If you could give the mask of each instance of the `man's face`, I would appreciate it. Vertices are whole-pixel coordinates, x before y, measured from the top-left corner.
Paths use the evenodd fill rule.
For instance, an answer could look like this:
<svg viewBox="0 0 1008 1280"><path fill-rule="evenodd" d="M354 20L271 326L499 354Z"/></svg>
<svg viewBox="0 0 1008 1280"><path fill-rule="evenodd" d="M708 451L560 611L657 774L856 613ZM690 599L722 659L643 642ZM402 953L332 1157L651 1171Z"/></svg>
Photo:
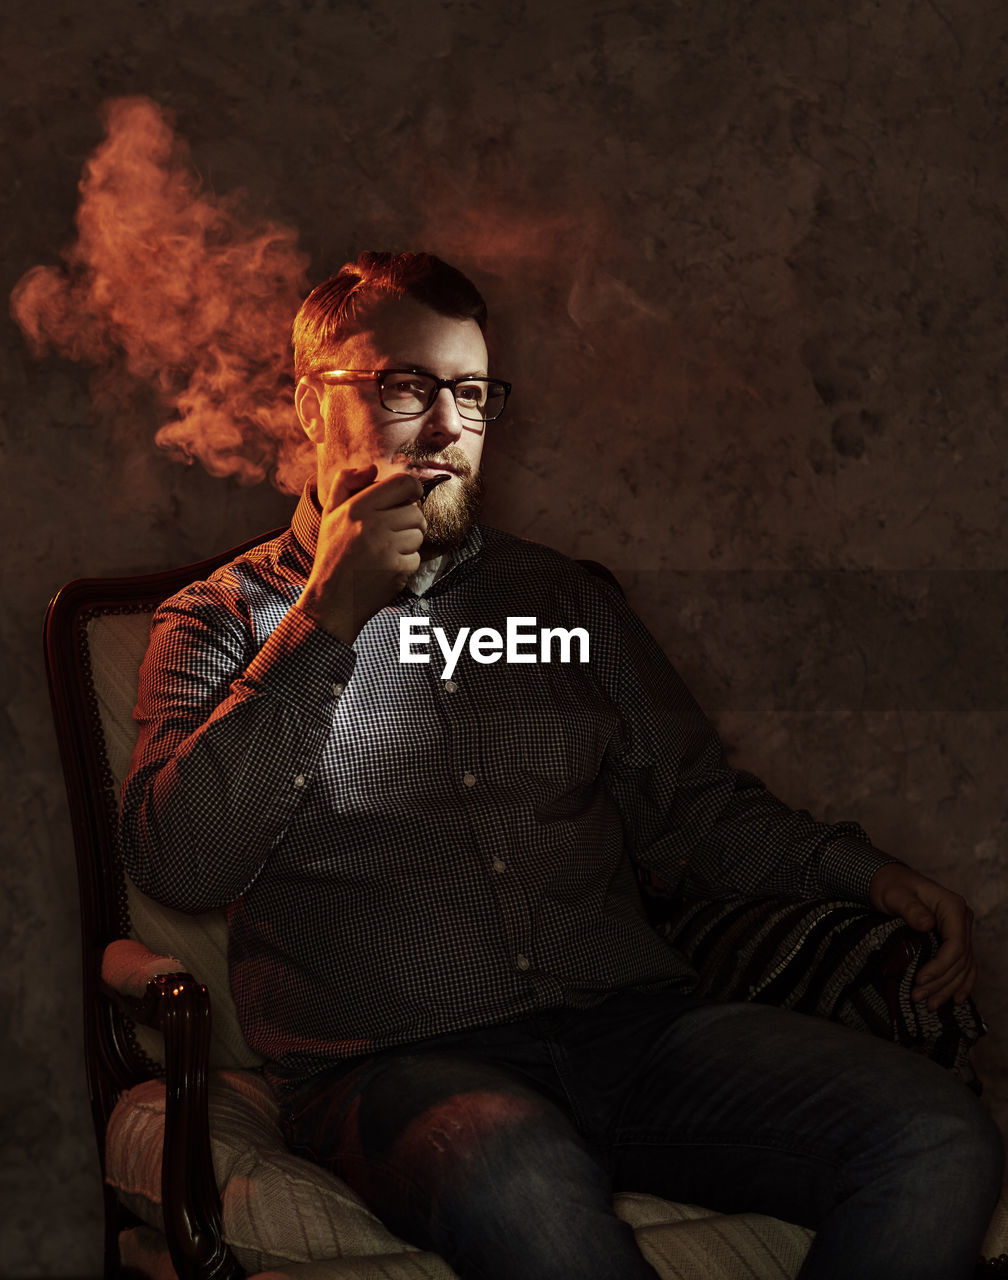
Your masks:
<svg viewBox="0 0 1008 1280"><path fill-rule="evenodd" d="M449 470L453 477L436 487L423 504L428 527L424 548L430 554L462 543L475 517L481 491L479 470L484 438L478 424L461 418L450 390L441 388L429 410L417 416L400 416L382 407L375 382L326 385L322 400L326 439L318 460L319 493L324 494L340 468L378 462L380 477L402 462L421 479ZM361 312L362 328L335 353L333 367L365 371L393 368L420 370L447 380L487 374L487 348L476 321L450 318L410 299L380 299Z"/></svg>

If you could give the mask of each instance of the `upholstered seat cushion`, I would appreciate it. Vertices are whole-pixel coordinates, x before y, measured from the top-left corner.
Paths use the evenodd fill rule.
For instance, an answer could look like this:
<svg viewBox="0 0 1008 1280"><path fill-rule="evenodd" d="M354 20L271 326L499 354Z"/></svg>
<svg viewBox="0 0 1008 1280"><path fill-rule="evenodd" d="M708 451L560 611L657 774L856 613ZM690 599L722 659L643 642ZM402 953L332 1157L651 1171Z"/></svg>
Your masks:
<svg viewBox="0 0 1008 1280"><path fill-rule="evenodd" d="M390 1233L347 1186L337 1179L286 1151L278 1126L276 1102L256 1071L214 1071L209 1092L215 1173L222 1190L224 1235L240 1263L252 1274L268 1268L295 1277L301 1262L368 1257L387 1274L449 1280L455 1274L435 1255L422 1254ZM688 1206L672 1205L649 1195L622 1195L616 1201L617 1212L635 1228L643 1250L666 1280L716 1280L721 1276L782 1280L795 1274L811 1237L806 1230L756 1215L721 1216ZM164 1085L155 1079L132 1088L119 1100L107 1132L107 1178L130 1208L152 1226L161 1226L160 1171L164 1113ZM749 1259L749 1271L739 1272L739 1258Z"/></svg>
<svg viewBox="0 0 1008 1280"><path fill-rule="evenodd" d="M222 1071L212 1073L210 1105L215 1171L222 1190L224 1235L240 1263L251 1273L267 1272L272 1280L451 1280L455 1273L436 1255L420 1252L391 1234L344 1183L285 1150L278 1125L276 1102L259 1074L252 1071ZM673 1204L646 1194L621 1194L615 1200L616 1212L634 1227L641 1250L664 1280L792 1280L813 1236L806 1229L755 1214L719 1215L698 1207ZM130 1208L155 1228L161 1227L160 1176L164 1113L164 1086L154 1079L135 1087L122 1096L111 1118L107 1138L107 1178ZM996 1257L1008 1248L1008 1206L1002 1199L985 1241L984 1257ZM160 1234L141 1232L130 1244L148 1253L164 1243Z"/></svg>
<svg viewBox="0 0 1008 1280"><path fill-rule="evenodd" d="M278 1124L277 1106L266 1084L256 1071L229 1070L211 1073L210 1122L215 1172L221 1190L225 1236L245 1270L256 1271L278 1262L405 1251L409 1247L397 1240L344 1184L312 1164L290 1154L284 1146ZM134 1087L121 1097L113 1112L106 1135L106 1179L118 1189L124 1202L145 1221L161 1226L161 1147L163 1136L165 1098L163 1082L152 1080Z"/></svg>

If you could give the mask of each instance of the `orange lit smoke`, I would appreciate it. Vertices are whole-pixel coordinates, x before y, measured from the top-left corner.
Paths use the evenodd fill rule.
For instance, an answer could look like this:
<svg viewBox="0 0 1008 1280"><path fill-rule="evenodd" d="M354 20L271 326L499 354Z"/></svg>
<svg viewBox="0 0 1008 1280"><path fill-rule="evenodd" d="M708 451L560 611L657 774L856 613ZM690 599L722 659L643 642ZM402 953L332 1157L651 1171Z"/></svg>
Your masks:
<svg viewBox="0 0 1008 1280"><path fill-rule="evenodd" d="M197 458L210 473L253 485L268 476L281 490L298 493L313 459L293 412L288 347L290 324L306 289L306 257L298 251L294 230L243 215L236 196L222 197L202 191L185 143L176 137L164 113L150 99L116 98L105 105L106 139L86 164L80 187L76 242L63 252L63 267L34 267L15 285L11 311L38 355L53 351L101 367L103 384L119 369L154 386L171 417L155 434L157 444L188 463Z"/></svg>

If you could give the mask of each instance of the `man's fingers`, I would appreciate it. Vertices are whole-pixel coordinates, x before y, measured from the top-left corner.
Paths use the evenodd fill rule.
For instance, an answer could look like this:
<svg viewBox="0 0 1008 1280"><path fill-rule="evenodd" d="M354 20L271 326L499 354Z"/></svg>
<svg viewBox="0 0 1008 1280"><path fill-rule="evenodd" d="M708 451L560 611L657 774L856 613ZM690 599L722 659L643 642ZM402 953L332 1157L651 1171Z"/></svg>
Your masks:
<svg viewBox="0 0 1008 1280"><path fill-rule="evenodd" d="M975 968L972 949L971 930L973 915L965 901L958 895L943 891L931 909L919 897L916 903L908 902L901 913L914 928L935 928L943 940L936 955L919 973L912 994L914 1000L926 1000L931 1011L973 984L968 979L969 971ZM933 922L926 927L919 924L927 916Z"/></svg>
<svg viewBox="0 0 1008 1280"><path fill-rule="evenodd" d="M918 984L924 986L941 981L951 975L965 970L973 961L973 952L971 943L956 937L945 937L937 953L922 969L918 976Z"/></svg>
<svg viewBox="0 0 1008 1280"><path fill-rule="evenodd" d="M967 908L964 914L957 913L953 921L943 920L939 926L945 939L937 954L919 973L912 995L915 1000L927 999L928 1007L933 1010L951 997L960 1002L967 997L975 981L976 967L971 938L972 912Z"/></svg>
<svg viewBox="0 0 1008 1280"><path fill-rule="evenodd" d="M950 985L957 987L961 980L973 963L972 954L953 954L943 957L940 950L938 955L918 974L914 989L915 998L918 993L931 994L937 989Z"/></svg>
<svg viewBox="0 0 1008 1280"><path fill-rule="evenodd" d="M376 509L388 509L417 503L423 496L422 485L414 473L404 471L390 474L373 486L373 501Z"/></svg>
<svg viewBox="0 0 1008 1280"><path fill-rule="evenodd" d="M905 911L899 913L915 929L921 932L929 932L937 925L936 916L918 901L912 901L907 904Z"/></svg>
<svg viewBox="0 0 1008 1280"><path fill-rule="evenodd" d="M408 556L419 552L422 546L424 531L413 524L400 530L393 530L390 545L396 554Z"/></svg>
<svg viewBox="0 0 1008 1280"><path fill-rule="evenodd" d="M354 499L351 513L359 519L365 512L389 511L399 507L415 506L422 497L422 487L415 475L409 472L395 472L375 481L373 474L369 480L348 496Z"/></svg>
<svg viewBox="0 0 1008 1280"><path fill-rule="evenodd" d="M382 516L383 526L394 531L406 529L419 529L426 533L427 522L421 507L412 501L385 509Z"/></svg>
<svg viewBox="0 0 1008 1280"><path fill-rule="evenodd" d="M977 971L972 942L973 913L963 897L900 863L889 863L880 868L873 878L869 896L874 908L902 918L913 928L923 932L937 931L942 941L936 955L921 969L910 995L913 1000L925 1000L932 1011L950 997L961 1003L972 991Z"/></svg>
<svg viewBox="0 0 1008 1280"><path fill-rule="evenodd" d="M936 914L924 903L916 892L901 886L890 889L884 900L884 906L887 911L904 919L913 928L921 932L928 932L937 926Z"/></svg>
<svg viewBox="0 0 1008 1280"><path fill-rule="evenodd" d="M972 944L960 937L943 935L943 941L936 954L923 968L919 976L919 981L925 984L942 978L952 971L966 967L972 960Z"/></svg>
<svg viewBox="0 0 1008 1280"><path fill-rule="evenodd" d="M963 972L931 987L926 994L927 1007L933 1011L948 1000L953 998L958 1003L965 1001L972 989L976 975L976 965L971 965Z"/></svg>
<svg viewBox="0 0 1008 1280"><path fill-rule="evenodd" d="M384 512L386 527L395 530L417 527L426 532L426 521L417 500L422 498L422 488L416 476L409 472L396 472L377 480L378 466L372 463L361 467L346 467L335 474L329 493L323 505L325 514L354 499L350 513L357 521L369 513Z"/></svg>
<svg viewBox="0 0 1008 1280"><path fill-rule="evenodd" d="M373 485L378 473L377 464L372 463L361 466L343 468L335 474L330 490L323 504L323 510L331 510L341 505L351 497Z"/></svg>

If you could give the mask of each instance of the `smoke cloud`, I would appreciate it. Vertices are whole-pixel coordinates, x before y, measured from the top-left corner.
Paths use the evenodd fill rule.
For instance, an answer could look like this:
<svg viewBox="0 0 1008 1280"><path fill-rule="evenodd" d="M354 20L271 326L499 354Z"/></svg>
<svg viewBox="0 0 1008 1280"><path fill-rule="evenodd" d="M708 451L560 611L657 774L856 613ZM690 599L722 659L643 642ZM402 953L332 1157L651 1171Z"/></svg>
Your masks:
<svg viewBox="0 0 1008 1280"><path fill-rule="evenodd" d="M283 492L299 492L314 458L293 411L288 346L291 321L307 289L306 264L293 229L247 216L239 194L220 196L204 191L190 161L188 146L176 135L164 111L146 97L112 99L102 107L107 136L85 166L80 186L76 241L62 252L63 266L36 266L25 274L12 291L11 310L37 357L52 351L98 367L102 385L114 385L116 372L124 372L154 387L169 416L154 436L157 444L187 463L197 459L214 476L233 476L243 485L257 484L267 477Z"/></svg>

